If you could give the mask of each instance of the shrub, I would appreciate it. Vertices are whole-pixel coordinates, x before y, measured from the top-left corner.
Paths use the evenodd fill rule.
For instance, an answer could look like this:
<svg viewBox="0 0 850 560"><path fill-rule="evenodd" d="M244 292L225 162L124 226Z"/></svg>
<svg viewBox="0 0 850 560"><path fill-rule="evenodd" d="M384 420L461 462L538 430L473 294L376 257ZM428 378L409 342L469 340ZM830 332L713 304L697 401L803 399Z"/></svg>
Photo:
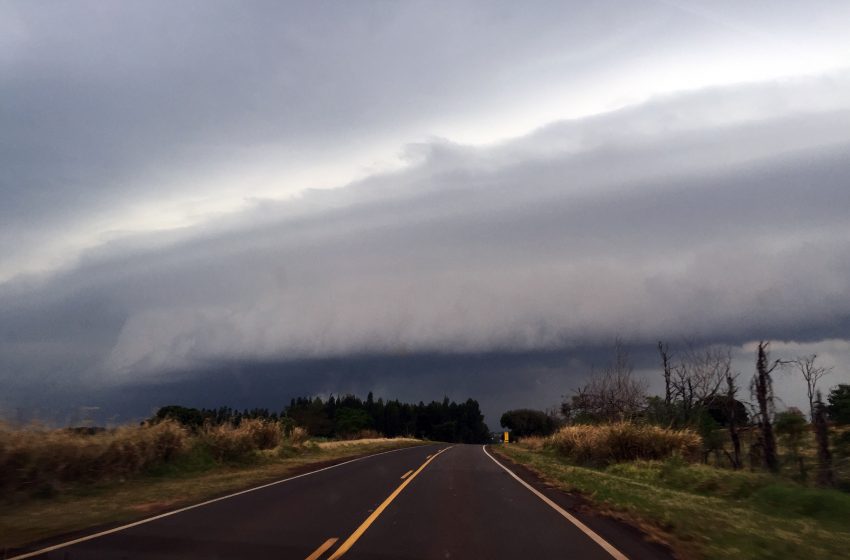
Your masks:
<svg viewBox="0 0 850 560"><path fill-rule="evenodd" d="M0 491L30 491L41 493L48 489L55 489L65 483L76 482L88 482L123 478L171 460L188 448L188 433L182 426L170 420L156 424L102 431L62 430L49 430L36 427L15 430L0 425Z"/></svg>
<svg viewBox="0 0 850 560"><path fill-rule="evenodd" d="M239 428L247 431L250 435L256 448L262 450L275 448L279 445L282 439L282 428L279 423L260 419L250 419L241 421Z"/></svg>
<svg viewBox="0 0 850 560"><path fill-rule="evenodd" d="M691 459L699 453L702 443L699 435L689 430L673 430L650 425L643 425L626 422L612 424L568 426L561 429L549 438L549 443L559 452L577 463L601 466L618 462L640 460L660 460L676 455Z"/></svg>
<svg viewBox="0 0 850 560"><path fill-rule="evenodd" d="M289 441L292 445L300 445L307 441L308 433L306 429L301 427L296 426L292 428L290 432L288 437Z"/></svg>
<svg viewBox="0 0 850 560"><path fill-rule="evenodd" d="M237 427L227 424L212 426L208 425L203 428L200 434L201 441L207 446L214 459L218 461L241 461L252 456L257 449L255 438L252 428L246 422Z"/></svg>

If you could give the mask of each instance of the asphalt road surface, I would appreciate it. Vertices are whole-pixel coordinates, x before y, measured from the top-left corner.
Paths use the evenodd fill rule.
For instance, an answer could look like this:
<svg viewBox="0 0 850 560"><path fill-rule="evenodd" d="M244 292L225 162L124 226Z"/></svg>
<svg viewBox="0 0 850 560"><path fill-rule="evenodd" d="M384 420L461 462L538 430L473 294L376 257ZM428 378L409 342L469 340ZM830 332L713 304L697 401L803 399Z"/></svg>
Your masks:
<svg viewBox="0 0 850 560"><path fill-rule="evenodd" d="M529 477L500 459L501 465L480 445L433 445L392 451L333 466L171 514L167 514L101 535L93 535L23 557L61 559L210 559L253 558L313 560L420 559L619 559L670 558L669 554L659 546L647 543L637 531L601 516L577 513L569 495L523 482L513 472Z"/></svg>

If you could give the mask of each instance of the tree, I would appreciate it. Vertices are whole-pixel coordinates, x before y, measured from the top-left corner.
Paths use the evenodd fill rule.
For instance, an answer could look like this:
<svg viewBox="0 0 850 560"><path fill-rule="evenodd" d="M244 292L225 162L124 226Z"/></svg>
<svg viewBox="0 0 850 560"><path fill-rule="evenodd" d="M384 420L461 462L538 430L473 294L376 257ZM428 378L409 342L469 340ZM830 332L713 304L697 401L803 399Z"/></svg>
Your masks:
<svg viewBox="0 0 850 560"><path fill-rule="evenodd" d="M664 401L666 406L669 408L672 402L671 371L669 347L661 341L658 341L657 347L661 357L665 384L665 396Z"/></svg>
<svg viewBox="0 0 850 560"><path fill-rule="evenodd" d="M832 371L833 367L825 367L816 365L817 353L805 356L800 356L790 362L800 373L806 383L810 417L813 421L814 417L814 398L818 383L821 378Z"/></svg>
<svg viewBox="0 0 850 560"><path fill-rule="evenodd" d="M527 409L508 410L501 416L500 423L502 427L511 430L512 435L519 437L532 436L544 436L549 435L556 429L556 424L553 418L545 412L537 410Z"/></svg>
<svg viewBox="0 0 850 560"><path fill-rule="evenodd" d="M826 406L824 405L820 391L817 391L816 396L813 421L815 428L815 432L818 450L818 464L817 481L820 486L834 486L834 474L832 466L832 458L829 446L829 430L826 417L827 413Z"/></svg>
<svg viewBox="0 0 850 560"><path fill-rule="evenodd" d="M646 392L647 386L644 380L635 378L628 354L621 340L616 340L615 345L615 356L613 362L600 372L591 374L591 378L581 387L574 390L570 400L562 405L561 409L565 416L573 421L584 422L608 422L629 420L639 415L645 407L647 397Z"/></svg>
<svg viewBox="0 0 850 560"><path fill-rule="evenodd" d="M167 419L175 420L182 425L193 430L199 429L204 423L205 417L201 410L177 405L169 405L160 408L152 419L152 421L157 422Z"/></svg>
<svg viewBox="0 0 850 560"><path fill-rule="evenodd" d="M807 430L807 423L804 415L798 408L792 407L785 411L776 414L774 421L774 426L776 434L782 439L784 444L789 449L791 462L797 464L800 472L800 479L805 481L806 475L806 471L804 462L800 452Z"/></svg>
<svg viewBox="0 0 850 560"><path fill-rule="evenodd" d="M372 426L372 419L366 410L349 407L343 407L336 410L334 421L335 434L347 436L353 435Z"/></svg>
<svg viewBox="0 0 850 560"><path fill-rule="evenodd" d="M685 424L692 424L699 421L702 414L702 405L718 395L727 375L731 372L731 351L728 347L720 346L710 346L699 348L689 345L679 362L672 367L671 376L671 384L673 397L680 403L681 415Z"/></svg>
<svg viewBox="0 0 850 560"><path fill-rule="evenodd" d="M771 419L773 408L773 394L771 373L783 363L779 360L769 364L769 342L760 341L758 345L757 356L756 373L752 381L751 389L757 399L759 410L760 443L765 467L772 472L778 472L779 468L776 449L776 444Z"/></svg>
<svg viewBox="0 0 850 560"><path fill-rule="evenodd" d="M827 410L830 419L836 423L843 425L850 424L850 384L841 384L831 389L828 399L829 404Z"/></svg>
<svg viewBox="0 0 850 560"><path fill-rule="evenodd" d="M733 452L731 456L731 461L733 468L737 470L742 467L741 458L741 447L740 436L738 430L739 423L747 423L747 413L746 408L743 404L736 400L737 391L737 387L736 383L739 373L733 372L730 367L726 374L726 381L727 387L725 399L727 419L727 426L733 446Z"/></svg>

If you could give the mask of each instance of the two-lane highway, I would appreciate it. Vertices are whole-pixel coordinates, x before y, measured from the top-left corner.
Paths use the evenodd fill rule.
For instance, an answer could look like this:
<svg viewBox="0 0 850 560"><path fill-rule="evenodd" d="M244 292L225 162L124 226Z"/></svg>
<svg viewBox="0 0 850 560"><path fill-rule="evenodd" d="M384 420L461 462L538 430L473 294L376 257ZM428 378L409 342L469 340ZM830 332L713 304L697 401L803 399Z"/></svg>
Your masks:
<svg viewBox="0 0 850 560"><path fill-rule="evenodd" d="M333 466L90 537L58 545L23 557L78 559L272 558L305 560L438 559L586 558L593 559L627 558L623 551L640 551L640 557L658 557L639 542L639 535L627 532L618 534L616 543L608 541L535 490L526 486L478 445L430 445L383 453Z"/></svg>

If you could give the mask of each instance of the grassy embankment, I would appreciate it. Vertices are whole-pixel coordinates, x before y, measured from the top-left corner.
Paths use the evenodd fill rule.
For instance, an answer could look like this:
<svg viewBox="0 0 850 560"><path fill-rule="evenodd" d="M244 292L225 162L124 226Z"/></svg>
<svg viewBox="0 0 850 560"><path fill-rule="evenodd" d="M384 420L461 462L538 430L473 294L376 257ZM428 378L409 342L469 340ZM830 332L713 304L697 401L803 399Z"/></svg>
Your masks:
<svg viewBox="0 0 850 560"><path fill-rule="evenodd" d="M0 551L23 546L36 541L97 526L125 523L275 480L334 461L424 443L418 440L405 438L387 439L376 438L342 441L317 442L309 440L302 430L296 429L285 437L278 424L246 420L240 428L216 427L192 433L171 422L141 427L126 427L92 435L73 433L66 430L13 430L0 425Z"/></svg>
<svg viewBox="0 0 850 560"><path fill-rule="evenodd" d="M635 523L670 545L683 558L805 558L809 560L847 558L850 550L850 493L808 487L789 479L760 472L732 471L689 461L690 445L686 443L677 451L675 443L667 447L674 452L664 460L654 452L641 453L644 444L599 434L604 428L580 427L585 444L576 444L575 434L558 434L545 440L537 438L506 446L493 446L496 452L539 473L546 481L565 490L581 494L599 509ZM596 445L598 452L587 451ZM618 449L626 456L618 456Z"/></svg>

